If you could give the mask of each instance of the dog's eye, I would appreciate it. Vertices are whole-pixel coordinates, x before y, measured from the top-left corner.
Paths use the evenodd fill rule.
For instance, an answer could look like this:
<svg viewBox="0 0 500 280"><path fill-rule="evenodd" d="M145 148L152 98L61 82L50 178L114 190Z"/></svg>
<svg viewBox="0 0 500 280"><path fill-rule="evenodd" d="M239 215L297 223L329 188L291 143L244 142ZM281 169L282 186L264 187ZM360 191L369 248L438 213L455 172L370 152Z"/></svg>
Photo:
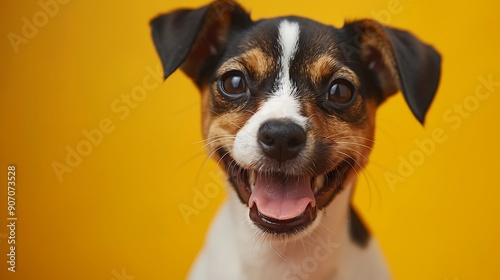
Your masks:
<svg viewBox="0 0 500 280"><path fill-rule="evenodd" d="M335 103L335 104L343 106L348 105L353 101L355 96L354 91L352 85L348 82L344 80L337 80L332 83L332 84L329 90L327 97L328 100Z"/></svg>
<svg viewBox="0 0 500 280"><path fill-rule="evenodd" d="M226 75L220 80L219 85L222 92L227 95L232 97L236 97L247 92L247 87L243 73L239 72L234 72L227 75Z"/></svg>

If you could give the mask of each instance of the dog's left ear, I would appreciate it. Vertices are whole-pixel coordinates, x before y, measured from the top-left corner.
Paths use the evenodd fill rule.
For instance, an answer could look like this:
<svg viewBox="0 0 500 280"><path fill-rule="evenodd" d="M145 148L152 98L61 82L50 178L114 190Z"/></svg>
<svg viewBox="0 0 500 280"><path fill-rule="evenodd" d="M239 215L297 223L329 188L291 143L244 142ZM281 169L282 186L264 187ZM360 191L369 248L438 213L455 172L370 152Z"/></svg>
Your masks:
<svg viewBox="0 0 500 280"><path fill-rule="evenodd" d="M249 15L238 4L231 0L217 0L206 6L196 9L182 9L158 16L150 22L153 40L157 51L161 59L164 71L164 77L165 79L180 67L199 87L205 78L202 74L208 72L224 49L230 35L241 29L247 28L252 22Z"/></svg>
<svg viewBox="0 0 500 280"><path fill-rule="evenodd" d="M382 94L380 99L384 100L389 96L401 90L406 101L416 118L423 124L428 110L436 92L440 78L441 66L441 58L439 54L432 46L425 44L408 32L384 26L374 20L363 20L346 24L343 28L346 32L360 57L361 63L366 66L379 87Z"/></svg>

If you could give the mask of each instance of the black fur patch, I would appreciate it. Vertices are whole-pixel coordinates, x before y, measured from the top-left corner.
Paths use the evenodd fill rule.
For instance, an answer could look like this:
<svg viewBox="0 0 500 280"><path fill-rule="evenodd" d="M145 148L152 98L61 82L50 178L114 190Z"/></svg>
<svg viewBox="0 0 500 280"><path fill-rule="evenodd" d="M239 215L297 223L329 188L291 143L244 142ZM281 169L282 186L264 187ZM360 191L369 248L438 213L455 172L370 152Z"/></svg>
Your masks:
<svg viewBox="0 0 500 280"><path fill-rule="evenodd" d="M351 204L349 212L350 219L349 220L349 230L350 236L352 241L361 247L366 247L367 244L370 239L371 235L369 231L362 220L361 220L353 206Z"/></svg>

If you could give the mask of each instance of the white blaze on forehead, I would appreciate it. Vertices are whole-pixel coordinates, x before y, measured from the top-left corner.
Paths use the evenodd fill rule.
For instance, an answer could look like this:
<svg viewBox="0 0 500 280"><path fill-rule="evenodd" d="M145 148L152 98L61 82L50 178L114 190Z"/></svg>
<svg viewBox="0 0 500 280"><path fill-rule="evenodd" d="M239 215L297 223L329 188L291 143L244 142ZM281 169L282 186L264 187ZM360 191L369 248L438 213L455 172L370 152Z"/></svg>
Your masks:
<svg viewBox="0 0 500 280"><path fill-rule="evenodd" d="M301 107L299 102L295 95L296 89L290 77L290 66L296 53L298 46L300 30L298 22L291 22L287 20L283 20L279 26L279 32L278 43L281 49L280 60L280 71L275 82L275 88L270 97L248 121L236 135L233 148L233 157L239 164L247 167L257 165L264 156L258 143L257 134L262 124L267 121L273 119L289 119L305 129L307 120L300 112Z"/></svg>
<svg viewBox="0 0 500 280"><path fill-rule="evenodd" d="M277 87L276 95L286 94L293 95L295 90L292 82L290 76L290 65L294 57L297 50L299 39L300 30L297 22L291 22L287 20L283 20L279 26L279 36L278 40L281 48L280 65L280 72L276 81Z"/></svg>

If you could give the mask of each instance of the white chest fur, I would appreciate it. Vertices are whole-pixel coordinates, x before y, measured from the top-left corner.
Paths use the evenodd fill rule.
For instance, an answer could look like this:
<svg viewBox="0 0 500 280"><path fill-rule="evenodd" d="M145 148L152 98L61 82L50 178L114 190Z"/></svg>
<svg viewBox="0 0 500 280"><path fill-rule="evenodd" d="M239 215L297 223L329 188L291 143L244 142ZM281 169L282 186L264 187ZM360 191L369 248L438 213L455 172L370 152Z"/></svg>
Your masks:
<svg viewBox="0 0 500 280"><path fill-rule="evenodd" d="M189 279L196 280L212 279L217 280L254 280L292 280L315 279L342 280L387 280L391 278L377 245L373 236L366 247L361 248L352 242L348 233L348 206L351 187L338 195L327 208L318 218L320 224L306 236L297 240L279 241L271 241L264 236L262 232L252 226L248 216L248 209L241 204L232 190L229 190L229 197L219 211L207 236L206 243L191 270Z"/></svg>

